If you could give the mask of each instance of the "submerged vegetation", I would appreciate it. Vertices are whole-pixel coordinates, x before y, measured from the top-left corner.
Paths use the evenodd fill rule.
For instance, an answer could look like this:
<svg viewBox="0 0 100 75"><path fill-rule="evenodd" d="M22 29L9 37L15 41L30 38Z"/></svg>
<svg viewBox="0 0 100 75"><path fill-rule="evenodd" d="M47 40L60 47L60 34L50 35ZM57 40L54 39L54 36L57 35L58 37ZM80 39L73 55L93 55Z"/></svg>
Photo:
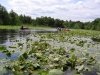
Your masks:
<svg viewBox="0 0 100 75"><path fill-rule="evenodd" d="M8 57L1 59L0 58L0 63L3 62L2 64L3 64L1 69L0 72L2 72L2 75L4 74L19 75L65 75L68 73L69 75L69 72L74 75L83 75L87 72L90 72L95 71L97 75L98 74L100 73L100 61L99 57L100 57L98 53L100 49L100 43L94 42L91 38L95 36L96 37L100 37L100 33L99 31L95 31L77 30L72 30L69 32L65 32L49 33L36 33L28 35L25 39L13 40L13 44L12 45L8 47L0 46L0 52L5 54ZM17 58L13 59L10 59L14 53L15 54L18 53ZM95 49L96 50L92 50L91 48Z"/></svg>

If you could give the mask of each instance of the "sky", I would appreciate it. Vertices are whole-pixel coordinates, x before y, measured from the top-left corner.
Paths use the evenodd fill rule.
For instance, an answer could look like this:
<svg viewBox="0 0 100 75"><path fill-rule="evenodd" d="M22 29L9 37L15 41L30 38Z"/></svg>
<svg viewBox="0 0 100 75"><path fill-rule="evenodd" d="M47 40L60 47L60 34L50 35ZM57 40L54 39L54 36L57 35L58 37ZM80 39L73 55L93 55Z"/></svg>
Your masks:
<svg viewBox="0 0 100 75"><path fill-rule="evenodd" d="M49 18L49 16L54 18L58 18L64 20L80 21L86 22L87 21L91 21L97 18L100 18L100 0L0 0L0 4L6 7L9 12L11 9L15 11L16 13L20 14L24 14L32 17L33 18L44 16L48 16Z"/></svg>

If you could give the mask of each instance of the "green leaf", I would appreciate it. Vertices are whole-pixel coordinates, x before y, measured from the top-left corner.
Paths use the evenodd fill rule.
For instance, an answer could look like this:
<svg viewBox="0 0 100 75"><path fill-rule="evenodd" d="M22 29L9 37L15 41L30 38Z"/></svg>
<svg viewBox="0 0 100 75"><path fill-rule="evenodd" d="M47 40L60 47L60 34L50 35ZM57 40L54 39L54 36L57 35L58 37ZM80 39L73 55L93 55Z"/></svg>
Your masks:
<svg viewBox="0 0 100 75"><path fill-rule="evenodd" d="M54 69L50 70L48 75L64 75L64 72L58 69Z"/></svg>
<svg viewBox="0 0 100 75"><path fill-rule="evenodd" d="M84 65L80 65L82 66L76 66L77 71L79 72L83 70L84 69Z"/></svg>

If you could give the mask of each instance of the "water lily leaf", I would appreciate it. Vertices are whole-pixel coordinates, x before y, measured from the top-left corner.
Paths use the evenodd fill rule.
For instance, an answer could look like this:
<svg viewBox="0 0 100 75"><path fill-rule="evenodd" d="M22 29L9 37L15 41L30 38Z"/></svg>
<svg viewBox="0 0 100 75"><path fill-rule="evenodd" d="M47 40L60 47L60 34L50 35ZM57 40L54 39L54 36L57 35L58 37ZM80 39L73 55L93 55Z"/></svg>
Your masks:
<svg viewBox="0 0 100 75"><path fill-rule="evenodd" d="M0 51L6 50L6 47L2 46L0 46Z"/></svg>
<svg viewBox="0 0 100 75"><path fill-rule="evenodd" d="M28 58L28 54L26 53L22 54L22 55L26 60Z"/></svg>
<svg viewBox="0 0 100 75"><path fill-rule="evenodd" d="M64 72L58 69L54 69L50 70L48 75L64 75Z"/></svg>
<svg viewBox="0 0 100 75"><path fill-rule="evenodd" d="M13 71L14 75L24 75L23 72L19 71L14 71L14 73Z"/></svg>
<svg viewBox="0 0 100 75"><path fill-rule="evenodd" d="M80 65L82 66L76 66L77 71L79 72L83 70L84 69L84 65Z"/></svg>
<svg viewBox="0 0 100 75"><path fill-rule="evenodd" d="M12 55L10 54L12 53L8 52L5 54L9 57Z"/></svg>
<svg viewBox="0 0 100 75"><path fill-rule="evenodd" d="M59 58L54 58L54 61L59 61Z"/></svg>
<svg viewBox="0 0 100 75"><path fill-rule="evenodd" d="M42 69L41 68L41 66L37 63L35 64L33 64L34 70Z"/></svg>

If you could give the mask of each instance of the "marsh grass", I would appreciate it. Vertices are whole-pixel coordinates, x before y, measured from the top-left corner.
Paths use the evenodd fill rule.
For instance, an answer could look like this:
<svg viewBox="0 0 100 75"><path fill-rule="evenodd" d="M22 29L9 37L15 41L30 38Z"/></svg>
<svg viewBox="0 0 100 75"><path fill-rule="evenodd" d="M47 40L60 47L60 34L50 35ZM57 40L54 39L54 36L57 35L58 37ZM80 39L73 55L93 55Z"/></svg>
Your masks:
<svg viewBox="0 0 100 75"><path fill-rule="evenodd" d="M15 30L18 29L16 30L20 29L20 28L22 25L0 25L0 29L13 29ZM40 29L44 30L47 29L51 29L53 27L41 26L36 26L28 25L24 25L22 26L26 27L30 29L35 29L40 30Z"/></svg>

